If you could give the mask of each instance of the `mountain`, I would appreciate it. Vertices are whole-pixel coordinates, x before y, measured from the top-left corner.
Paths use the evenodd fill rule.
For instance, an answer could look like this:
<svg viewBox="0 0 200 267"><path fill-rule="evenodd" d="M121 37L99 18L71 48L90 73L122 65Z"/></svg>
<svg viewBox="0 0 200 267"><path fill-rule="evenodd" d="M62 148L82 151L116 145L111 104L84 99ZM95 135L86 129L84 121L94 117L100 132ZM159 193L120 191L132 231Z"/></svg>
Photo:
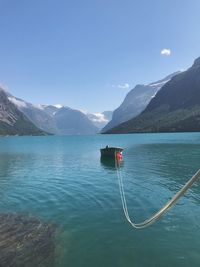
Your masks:
<svg viewBox="0 0 200 267"><path fill-rule="evenodd" d="M44 107L41 105L34 105L16 97L12 96L11 94L7 93L9 99L25 116L34 124L39 128L45 131L50 133L55 134L57 130L56 125L51 115L46 112Z"/></svg>
<svg viewBox="0 0 200 267"><path fill-rule="evenodd" d="M89 114L91 113L86 114L87 116L98 129L100 130L104 127L105 127L106 124L108 124L112 117L112 113L114 112L111 111L105 111L101 113L97 113Z"/></svg>
<svg viewBox="0 0 200 267"><path fill-rule="evenodd" d="M112 119L113 111L105 111L101 113L104 115L106 119L110 121Z"/></svg>
<svg viewBox="0 0 200 267"><path fill-rule="evenodd" d="M56 123L56 124L58 131L57 133L62 135L71 134L94 134L98 133L98 130L88 118L85 114L78 110L75 110L68 107L61 107L63 108L58 108L58 110L54 113L53 117Z"/></svg>
<svg viewBox="0 0 200 267"><path fill-rule="evenodd" d="M176 72L172 74L171 74L164 78L158 81L145 85L140 84L135 86L126 96L124 100L120 106L113 112L112 120L103 128L102 132L105 132L114 127L137 116L138 115L143 111L151 100L157 93L172 77L176 75L181 72Z"/></svg>
<svg viewBox="0 0 200 267"><path fill-rule="evenodd" d="M18 110L18 109L9 99L6 92L1 88L0 89L0 135L46 135L47 133L37 128L22 112Z"/></svg>
<svg viewBox="0 0 200 267"><path fill-rule="evenodd" d="M23 100L15 97L8 93L7 92L8 99L34 124L41 129L47 132L54 134L62 135L75 134L94 134L98 132L98 128L94 126L92 122L88 119L86 115L79 111L66 107L59 105L34 105Z"/></svg>
<svg viewBox="0 0 200 267"><path fill-rule="evenodd" d="M111 130L107 131L107 133L123 133L146 132L183 132L200 131L200 57L194 61L194 63L191 68L175 76L162 87L162 88L150 102L144 111L137 117L119 125Z"/></svg>

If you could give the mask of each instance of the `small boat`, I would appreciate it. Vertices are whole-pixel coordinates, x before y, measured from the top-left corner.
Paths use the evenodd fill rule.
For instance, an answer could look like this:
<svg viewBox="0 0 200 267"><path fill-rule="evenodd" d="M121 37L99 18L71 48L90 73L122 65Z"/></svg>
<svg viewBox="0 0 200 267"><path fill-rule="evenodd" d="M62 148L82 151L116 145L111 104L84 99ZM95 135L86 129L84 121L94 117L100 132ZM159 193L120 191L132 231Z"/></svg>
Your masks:
<svg viewBox="0 0 200 267"><path fill-rule="evenodd" d="M123 148L117 147L111 147L107 146L104 148L100 149L101 153L101 157L103 157L116 158L114 157L118 154L122 155Z"/></svg>

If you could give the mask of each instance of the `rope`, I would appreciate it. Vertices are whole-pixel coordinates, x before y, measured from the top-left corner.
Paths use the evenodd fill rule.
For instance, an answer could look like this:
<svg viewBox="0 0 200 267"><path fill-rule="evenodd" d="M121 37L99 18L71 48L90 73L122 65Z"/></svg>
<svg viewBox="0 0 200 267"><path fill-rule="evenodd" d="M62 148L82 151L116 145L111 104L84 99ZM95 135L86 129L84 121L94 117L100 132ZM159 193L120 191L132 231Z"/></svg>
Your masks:
<svg viewBox="0 0 200 267"><path fill-rule="evenodd" d="M136 223L132 221L129 215L126 199L124 190L123 181L119 166L119 163L115 156L115 164L118 178L120 195L121 197L122 205L125 216L127 220L131 225L133 228L140 229L147 227L152 224L154 223L175 204L178 200L193 184L200 176L200 168L188 181L172 198L157 212L149 218L140 223Z"/></svg>

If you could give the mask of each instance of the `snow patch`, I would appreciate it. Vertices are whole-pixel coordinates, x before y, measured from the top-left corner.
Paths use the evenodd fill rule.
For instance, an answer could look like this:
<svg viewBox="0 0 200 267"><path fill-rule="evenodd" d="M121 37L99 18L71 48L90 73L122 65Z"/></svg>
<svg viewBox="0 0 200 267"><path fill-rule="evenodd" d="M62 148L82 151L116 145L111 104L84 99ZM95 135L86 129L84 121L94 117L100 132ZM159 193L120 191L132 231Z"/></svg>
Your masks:
<svg viewBox="0 0 200 267"><path fill-rule="evenodd" d="M44 106L40 104L36 105L31 104L33 105L32 106L38 109L43 110L44 110Z"/></svg>
<svg viewBox="0 0 200 267"><path fill-rule="evenodd" d="M150 97L153 98L155 97L157 93L156 93L152 96Z"/></svg>
<svg viewBox="0 0 200 267"><path fill-rule="evenodd" d="M158 87L156 86L161 87L163 86L163 85L169 81L171 80L169 79L167 80L159 83L155 83L148 85L152 87Z"/></svg>
<svg viewBox="0 0 200 267"><path fill-rule="evenodd" d="M79 109L79 111L86 115L88 115L88 114L87 110L81 109Z"/></svg>
<svg viewBox="0 0 200 267"><path fill-rule="evenodd" d="M64 106L60 104L57 104L53 105L53 106L59 109L63 107Z"/></svg>

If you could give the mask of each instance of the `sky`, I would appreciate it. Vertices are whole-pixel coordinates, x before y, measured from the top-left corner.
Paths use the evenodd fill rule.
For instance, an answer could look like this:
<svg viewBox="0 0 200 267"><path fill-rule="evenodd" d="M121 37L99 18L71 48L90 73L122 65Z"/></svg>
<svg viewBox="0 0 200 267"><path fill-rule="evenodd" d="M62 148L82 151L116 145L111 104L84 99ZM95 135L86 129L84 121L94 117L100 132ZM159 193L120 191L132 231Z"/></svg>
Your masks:
<svg viewBox="0 0 200 267"><path fill-rule="evenodd" d="M200 57L200 0L194 0L0 0L0 84L15 96L35 104L60 104L90 112L100 112L117 108L121 103L128 92L138 83L144 84L156 81L180 69L186 69L191 66L195 58Z"/></svg>

